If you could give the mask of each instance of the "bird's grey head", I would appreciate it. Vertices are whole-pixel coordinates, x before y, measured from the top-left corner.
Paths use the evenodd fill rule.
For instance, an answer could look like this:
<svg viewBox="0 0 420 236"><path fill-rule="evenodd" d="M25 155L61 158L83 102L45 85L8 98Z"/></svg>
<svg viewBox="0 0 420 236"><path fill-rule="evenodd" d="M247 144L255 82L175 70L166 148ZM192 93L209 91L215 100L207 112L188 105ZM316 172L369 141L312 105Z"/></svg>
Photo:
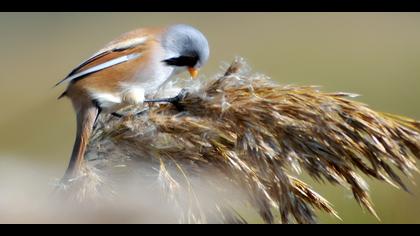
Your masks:
<svg viewBox="0 0 420 236"><path fill-rule="evenodd" d="M196 29L190 26L181 24L171 26L163 33L162 38L162 45L166 52L165 58L163 61L167 66L181 67L189 70L192 75L198 69L204 65L207 61L209 57L209 48L208 41L202 33Z"/></svg>

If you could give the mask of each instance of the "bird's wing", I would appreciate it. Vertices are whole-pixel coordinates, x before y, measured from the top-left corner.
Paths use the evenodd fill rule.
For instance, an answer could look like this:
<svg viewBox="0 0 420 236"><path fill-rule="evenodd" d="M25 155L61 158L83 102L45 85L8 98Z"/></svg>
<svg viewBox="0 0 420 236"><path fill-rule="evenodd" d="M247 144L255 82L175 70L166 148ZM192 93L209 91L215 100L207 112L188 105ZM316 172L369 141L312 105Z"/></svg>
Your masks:
<svg viewBox="0 0 420 236"><path fill-rule="evenodd" d="M102 49L89 58L74 69L62 80L56 84L56 86L61 84L65 82L70 82L76 79L79 79L85 76L98 71L135 59L141 56L145 46L148 41L152 38L150 34L148 34L146 30L138 29L139 30L132 31L122 35L118 38L107 45Z"/></svg>

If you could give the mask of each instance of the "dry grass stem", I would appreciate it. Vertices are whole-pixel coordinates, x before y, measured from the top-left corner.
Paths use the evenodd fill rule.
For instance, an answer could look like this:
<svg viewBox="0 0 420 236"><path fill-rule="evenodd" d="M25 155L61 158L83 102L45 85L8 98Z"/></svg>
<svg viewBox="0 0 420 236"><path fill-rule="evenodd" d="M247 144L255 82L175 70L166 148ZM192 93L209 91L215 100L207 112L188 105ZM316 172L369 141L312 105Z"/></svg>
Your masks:
<svg viewBox="0 0 420 236"><path fill-rule="evenodd" d="M241 223L245 221L234 209L239 203L250 204L267 223L316 223L315 208L337 216L330 203L295 176L304 171L317 180L351 188L356 201L376 215L369 196L367 185L360 173L408 190L400 176L404 175L411 178L416 169L416 159L420 157L420 123L414 120L375 111L364 104L351 99L355 95L344 93L325 93L312 86L283 86L260 74L250 74L242 59L236 59L224 74L186 87L187 92L177 107L171 104L150 104L149 110L138 116L131 116L120 119L107 114L100 116L88 149L86 175L73 186L68 186L67 194L80 200L100 197L111 192L115 194L120 180L142 178L150 180L150 185L159 189L160 193L175 210L178 222L192 223L225 222ZM280 219L275 218L276 213L280 215Z"/></svg>

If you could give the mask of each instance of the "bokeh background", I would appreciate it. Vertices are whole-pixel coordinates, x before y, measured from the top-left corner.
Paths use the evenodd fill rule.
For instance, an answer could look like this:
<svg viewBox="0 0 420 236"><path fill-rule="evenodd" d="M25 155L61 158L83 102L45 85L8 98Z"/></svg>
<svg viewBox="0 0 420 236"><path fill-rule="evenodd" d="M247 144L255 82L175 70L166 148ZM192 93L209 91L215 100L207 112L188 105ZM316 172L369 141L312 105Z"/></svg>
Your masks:
<svg viewBox="0 0 420 236"><path fill-rule="evenodd" d="M253 71L266 74L283 84L321 85L323 90L353 92L363 95L358 99L376 109L420 119L420 13L0 13L0 208L2 212L0 221L13 217L20 218L25 211L15 212L7 207L13 199L32 199L32 194L47 195L55 180L61 177L67 165L75 134L75 117L70 103L67 99L55 100L65 87L52 88L54 84L60 80L73 68L109 41L122 33L138 27L166 25L176 23L187 23L199 28L208 38L211 48L211 59L202 72L205 76L211 76L220 71L221 64L230 62L235 56L243 56L249 63ZM372 197L381 222L361 209L353 200L350 192L342 189L315 183L315 189L332 202L343 221L320 214L321 223L420 223L420 188L409 183L412 195L377 181L369 181ZM420 184L420 177L417 173L416 180ZM28 200L26 206L32 205Z"/></svg>

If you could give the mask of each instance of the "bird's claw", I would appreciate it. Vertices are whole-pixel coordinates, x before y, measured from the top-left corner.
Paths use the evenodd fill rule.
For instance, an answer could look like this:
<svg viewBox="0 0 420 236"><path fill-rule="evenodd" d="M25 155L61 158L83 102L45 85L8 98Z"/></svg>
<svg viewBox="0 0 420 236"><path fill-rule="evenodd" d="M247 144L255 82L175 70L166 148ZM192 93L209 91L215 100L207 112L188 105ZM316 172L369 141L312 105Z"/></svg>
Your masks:
<svg viewBox="0 0 420 236"><path fill-rule="evenodd" d="M187 90L186 89L182 89L179 94L174 97L166 98L151 99L147 99L143 102L154 102L156 103L163 102L175 104L180 102L186 95L187 94Z"/></svg>
<svg viewBox="0 0 420 236"><path fill-rule="evenodd" d="M179 93L179 94L174 97L157 99L146 99L145 102L150 102L161 103L159 102L169 103L173 104L178 110L183 110L183 106L180 103L185 97L187 94L188 93L186 89L182 89Z"/></svg>
<svg viewBox="0 0 420 236"><path fill-rule="evenodd" d="M167 98L147 99L144 100L144 102L151 103L170 103L174 105L178 110L183 110L183 108L181 104L180 103L185 97L187 95L187 91L186 89L182 89L179 94L173 97ZM116 112L114 112L110 114L118 118L122 118L126 116L126 115ZM138 116L143 114L144 112L148 110L148 108L134 114L134 116Z"/></svg>

